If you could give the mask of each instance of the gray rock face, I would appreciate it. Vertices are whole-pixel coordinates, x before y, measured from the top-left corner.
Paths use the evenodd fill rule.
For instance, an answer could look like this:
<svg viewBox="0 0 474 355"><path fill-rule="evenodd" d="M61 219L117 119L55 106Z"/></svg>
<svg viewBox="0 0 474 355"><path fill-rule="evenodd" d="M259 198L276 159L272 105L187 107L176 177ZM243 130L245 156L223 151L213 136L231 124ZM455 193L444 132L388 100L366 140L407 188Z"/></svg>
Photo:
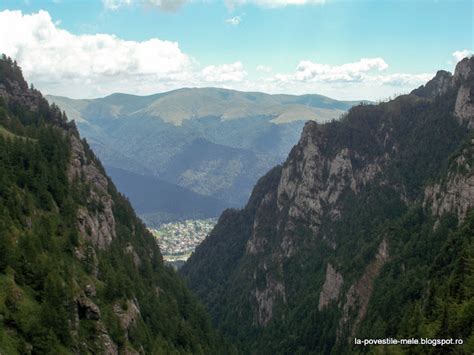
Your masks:
<svg viewBox="0 0 474 355"><path fill-rule="evenodd" d="M453 80L455 83L468 81L474 73L473 67L474 65L474 61L470 58L467 57L458 62L456 66L455 71L453 78Z"/></svg>
<svg viewBox="0 0 474 355"><path fill-rule="evenodd" d="M321 238L333 249L337 248L336 243L319 234L322 220L327 217L334 221L340 217L339 199L346 190L357 194L363 186L372 181L381 170L388 156L382 156L373 161L368 161L355 167L354 162L361 157L357 152L346 147L342 148L332 156L324 152L328 138L325 131L313 122L307 122L299 143L294 148L289 158L282 168L276 191L270 191L264 195L257 209L251 234L246 246L246 253L256 258L258 264L256 272L264 274L265 286L255 287L252 292L256 307L255 323L265 327L272 319L275 305L279 299L283 304L287 302L284 279L283 264L285 260L292 258L307 241L302 240L296 226L302 224L309 227L315 238ZM335 271L332 265L328 265L326 279L318 306L320 310L339 297L343 280L342 276ZM275 216L276 223L269 222L268 216ZM271 272L266 266L272 264ZM276 240L269 241L269 235Z"/></svg>
<svg viewBox="0 0 474 355"><path fill-rule="evenodd" d="M266 326L273 318L273 310L276 302L279 300L286 302L285 292L284 287L282 282L277 280L271 273L266 273L266 287L262 290L255 288L255 298L257 302L257 306L256 323L261 326Z"/></svg>
<svg viewBox="0 0 474 355"><path fill-rule="evenodd" d="M138 269L139 265L140 267L141 261L138 255L134 249L132 244L131 243L127 243L127 245L125 249L126 253L130 255L132 258L134 264Z"/></svg>
<svg viewBox="0 0 474 355"><path fill-rule="evenodd" d="M472 88L467 86L461 85L457 95L455 107L455 114L459 119L462 124L466 124L470 130L471 129L474 128L474 103L471 99L473 95Z"/></svg>
<svg viewBox="0 0 474 355"><path fill-rule="evenodd" d="M140 311L137 300L133 299L134 300L127 300L125 308L119 304L115 304L112 309L119 319L121 325L124 331L128 332L131 326L135 324L137 320L140 316Z"/></svg>
<svg viewBox="0 0 474 355"><path fill-rule="evenodd" d="M327 140L326 133L313 122L307 122L300 141L283 167L281 179L278 188L278 209L282 212L289 204L288 217L288 222L285 226L284 238L285 244L282 246L288 258L293 254L291 247L285 249L285 245L292 246L288 240L293 237L295 224L300 221L304 221L316 235L319 231L321 222L326 212L332 220L337 220L341 214L338 204L339 199L346 189L356 193L365 185L374 179L389 156L383 156L371 162L367 161L355 167L354 162L360 159L360 155L355 151L343 147L333 156L322 153ZM335 247L332 241L327 241Z"/></svg>
<svg viewBox="0 0 474 355"><path fill-rule="evenodd" d="M37 109L39 105L40 100L42 100L42 96L38 91L26 89L20 86L19 82L13 81L7 79L7 83L9 87L8 91L5 85L0 83L0 96L7 102L15 103L19 103L23 106L33 111Z"/></svg>
<svg viewBox="0 0 474 355"><path fill-rule="evenodd" d="M373 289L373 285L383 266L389 260L389 254L388 243L386 239L383 239L379 246L375 259L367 266L362 276L351 286L347 292L345 301L342 312L342 316L339 321L339 327L337 333L338 340L340 339L344 329L348 325L350 325L350 333L352 337L349 341L352 339L356 332L359 325L365 316ZM350 315L353 310L357 310L357 315L352 324L349 324L351 319Z"/></svg>
<svg viewBox="0 0 474 355"><path fill-rule="evenodd" d="M474 60L465 58L459 62L456 67L453 79L454 84L460 85L456 99L455 110L455 115L459 118L460 122L467 125L469 129L474 128L474 101L473 103L474 89L472 84L474 77Z"/></svg>
<svg viewBox="0 0 474 355"><path fill-rule="evenodd" d="M92 243L96 247L100 249L104 248L109 245L116 235L115 226L115 220L112 208L112 199L108 192L108 183L107 179L94 162L87 159L83 144L76 135L70 135L71 147L71 160L68 172L69 182L74 183L77 179L81 179L90 186L90 193L87 199L89 205L97 207L94 209L83 207L79 208L77 214L77 222L79 231L81 236Z"/></svg>
<svg viewBox="0 0 474 355"><path fill-rule="evenodd" d="M440 182L427 186L425 190L423 205L424 209L431 209L432 215L438 218L445 213L452 213L457 216L460 224L464 219L468 211L474 204L474 172L472 164L474 153L474 140L471 140L470 145L463 150L454 160L453 164L455 168L450 170L446 178Z"/></svg>
<svg viewBox="0 0 474 355"><path fill-rule="evenodd" d="M441 70L437 72L435 77L426 84L421 86L418 88L412 91L412 94L425 98L434 98L438 96L446 93L452 86L453 77L451 73Z"/></svg>
<svg viewBox="0 0 474 355"><path fill-rule="evenodd" d="M84 294L80 294L76 301L78 314L80 319L84 318L90 320L99 320L101 317L101 313L99 307L90 299Z"/></svg>
<svg viewBox="0 0 474 355"><path fill-rule="evenodd" d="M98 323L97 321L97 330L99 334L98 338L98 342L100 347L101 348L104 355L118 355L119 353L117 345L114 343L106 329L106 328L103 323L99 321Z"/></svg>
<svg viewBox="0 0 474 355"><path fill-rule="evenodd" d="M320 292L318 308L319 311L323 310L324 308L328 306L330 302L337 300L341 291L341 288L343 284L343 279L342 275L337 272L329 262L327 265L325 282L324 282L322 291Z"/></svg>

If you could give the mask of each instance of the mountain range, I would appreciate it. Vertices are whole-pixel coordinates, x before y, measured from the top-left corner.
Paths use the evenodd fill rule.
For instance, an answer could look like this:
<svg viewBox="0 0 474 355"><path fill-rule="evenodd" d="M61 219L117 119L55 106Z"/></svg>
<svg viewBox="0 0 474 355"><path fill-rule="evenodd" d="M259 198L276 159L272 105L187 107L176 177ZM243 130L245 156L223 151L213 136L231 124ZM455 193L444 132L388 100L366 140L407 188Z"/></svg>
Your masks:
<svg viewBox="0 0 474 355"><path fill-rule="evenodd" d="M216 326L231 339L241 353L251 354L472 354L474 350L474 57L458 62L454 75L440 70L433 79L413 92L379 104L366 104L355 106L339 120L321 124L311 121L305 125L300 139L284 163L273 168L258 181L245 208L224 211L213 231L197 248L180 271L189 286L206 306ZM376 346L365 346L356 339L414 339L412 344L424 340L429 345L416 345L382 343ZM437 344L435 339L451 339L452 343Z"/></svg>
<svg viewBox="0 0 474 355"><path fill-rule="evenodd" d="M56 105L49 105L39 91L28 87L16 62L4 56L0 60L0 352L7 354L244 354L345 354L354 353L409 354L472 354L474 348L474 58L465 58L457 64L454 74L441 71L423 87L384 103L355 105L340 119L321 124L310 120L305 124L300 139L283 163L274 167L258 180L245 207L224 210L215 227L179 272L186 283L170 268L165 266L156 242L124 196L119 193L97 157L69 119ZM184 192L169 185L162 192L153 180L115 169L114 173L124 186L137 179L157 196ZM199 144L195 148L202 156L212 145ZM379 339L382 344L365 346L363 339ZM391 345L404 338L411 342Z"/></svg>
<svg viewBox="0 0 474 355"><path fill-rule="evenodd" d="M74 119L81 133L86 139L103 163L108 173L130 199L137 211L148 211L143 217L150 224L176 219L189 218L193 216L214 217L226 207L239 207L245 203L256 180L273 166L283 161L291 148L297 141L305 121L312 120L323 122L337 118L358 102L334 100L320 95L271 95L255 92L244 92L213 88L186 88L148 96L114 94L100 99L76 100L63 97L47 96L48 101L56 104L65 111L70 119ZM181 187L179 194L161 196L155 203L138 198L147 194L146 184L141 183L143 179L154 179L155 186L162 185L161 191L168 189L172 183L174 191ZM125 172L129 174L127 184L119 184ZM176 210L176 204L189 207L184 210ZM148 199L158 199L158 195L150 194Z"/></svg>

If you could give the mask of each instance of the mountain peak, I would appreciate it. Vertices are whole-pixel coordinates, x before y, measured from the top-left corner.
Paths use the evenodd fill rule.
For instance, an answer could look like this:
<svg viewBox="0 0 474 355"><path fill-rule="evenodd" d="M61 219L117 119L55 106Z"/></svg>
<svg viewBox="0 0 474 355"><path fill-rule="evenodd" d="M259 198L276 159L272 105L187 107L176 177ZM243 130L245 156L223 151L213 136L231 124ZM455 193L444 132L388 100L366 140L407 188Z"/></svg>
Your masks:
<svg viewBox="0 0 474 355"><path fill-rule="evenodd" d="M465 81L467 81L474 76L474 56L470 56L472 57L467 57L458 62L455 69L454 78L454 82Z"/></svg>
<svg viewBox="0 0 474 355"><path fill-rule="evenodd" d="M426 98L434 98L447 92L447 91L452 85L452 79L453 77L451 73L443 70L439 70L436 74L434 78L424 85L423 85L418 88L413 90L411 93L419 97Z"/></svg>

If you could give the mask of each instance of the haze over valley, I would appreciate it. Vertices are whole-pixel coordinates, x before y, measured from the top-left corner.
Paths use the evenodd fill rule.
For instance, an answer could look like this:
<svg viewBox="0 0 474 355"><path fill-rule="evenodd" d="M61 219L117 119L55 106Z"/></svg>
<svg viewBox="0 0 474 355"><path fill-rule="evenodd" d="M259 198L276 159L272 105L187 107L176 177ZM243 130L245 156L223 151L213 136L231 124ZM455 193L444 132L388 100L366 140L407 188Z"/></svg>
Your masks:
<svg viewBox="0 0 474 355"><path fill-rule="evenodd" d="M298 140L305 121L312 120L321 123L338 118L357 102L349 101L339 101L318 95L271 95L254 92L243 92L214 88L179 90L147 96L116 94L101 99L75 100L63 97L47 96L49 101L58 105L70 118L74 119L80 131L100 158L107 171L122 192L129 197L135 209L150 226L175 220L217 217L226 207L240 207L245 204L257 179L272 167L284 160L291 148Z"/></svg>

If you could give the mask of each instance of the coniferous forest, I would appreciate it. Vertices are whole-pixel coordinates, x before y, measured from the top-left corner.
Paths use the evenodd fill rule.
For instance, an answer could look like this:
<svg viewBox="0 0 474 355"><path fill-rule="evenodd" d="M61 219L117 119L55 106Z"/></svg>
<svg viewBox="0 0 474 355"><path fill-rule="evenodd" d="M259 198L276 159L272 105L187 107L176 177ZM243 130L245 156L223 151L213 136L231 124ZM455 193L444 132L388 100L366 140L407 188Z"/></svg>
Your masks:
<svg viewBox="0 0 474 355"><path fill-rule="evenodd" d="M397 355L474 354L474 64L472 0L432 1L232 0L221 1L169 0L11 1L0 2L0 355L307 355Z"/></svg>
<svg viewBox="0 0 474 355"><path fill-rule="evenodd" d="M129 203L108 180L106 191L99 192L110 197L115 224L115 236L105 248L97 248L92 230L82 234L77 225L77 209L86 209L93 216L98 216L103 208L104 195L99 199L91 198L95 183L84 171L76 176L68 177L72 151L71 140L76 140L85 148L80 165L97 167L97 173L107 179L102 167L84 141L80 141L74 123L68 123L65 116L57 106L50 106L38 91L28 87L17 64L7 57L0 59L0 83L4 89L0 102L0 347L3 354L19 354L108 353L134 351L149 353L215 353L223 343L212 329L208 315L172 270L164 265L155 240L135 215Z"/></svg>

